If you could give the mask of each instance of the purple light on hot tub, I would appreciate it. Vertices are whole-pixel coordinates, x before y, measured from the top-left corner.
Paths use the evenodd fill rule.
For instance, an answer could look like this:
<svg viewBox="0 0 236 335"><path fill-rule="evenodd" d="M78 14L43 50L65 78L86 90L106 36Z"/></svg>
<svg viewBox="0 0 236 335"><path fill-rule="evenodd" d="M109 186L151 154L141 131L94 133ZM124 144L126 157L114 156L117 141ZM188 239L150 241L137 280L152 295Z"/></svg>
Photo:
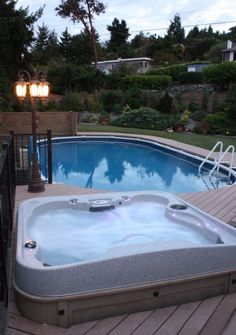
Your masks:
<svg viewBox="0 0 236 335"><path fill-rule="evenodd" d="M236 233L234 229L209 216L170 194L162 192L129 192L127 193L108 193L94 196L88 195L43 198L27 200L20 205L19 214L18 235L16 265L16 283L24 290L31 293L51 295L77 292L131 284L138 281L151 281L184 276L236 266L236 258L231 256L231 249L236 250ZM34 249L24 247L25 243L30 240L35 241L37 245ZM66 288L61 285L62 276L66 282ZM119 278L117 273L126 273Z"/></svg>
<svg viewBox="0 0 236 335"><path fill-rule="evenodd" d="M16 261L14 284L19 307L23 315L36 321L49 323L66 327L77 322L87 321L127 312L140 311L144 307L151 308L190 301L207 297L236 291L236 233L235 229L210 216L171 194L166 192L144 192L108 193L90 195L60 196L30 199L21 203L19 207Z"/></svg>

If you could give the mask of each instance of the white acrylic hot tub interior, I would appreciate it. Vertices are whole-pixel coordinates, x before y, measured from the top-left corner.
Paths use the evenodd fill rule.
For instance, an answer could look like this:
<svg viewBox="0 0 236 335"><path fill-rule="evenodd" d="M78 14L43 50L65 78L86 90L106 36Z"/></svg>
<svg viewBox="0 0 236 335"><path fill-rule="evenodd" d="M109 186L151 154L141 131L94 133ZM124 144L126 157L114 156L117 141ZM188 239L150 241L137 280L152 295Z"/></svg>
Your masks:
<svg viewBox="0 0 236 335"><path fill-rule="evenodd" d="M120 192L80 195L34 198L23 202L19 205L15 281L15 286L24 291L37 296L49 296L75 294L118 287L126 287L133 285L171 280L236 269L236 233L235 229L210 216L171 194L163 192L143 192ZM29 240L35 241L35 248L31 249L26 246Z"/></svg>
<svg viewBox="0 0 236 335"><path fill-rule="evenodd" d="M23 315L35 321L67 327L78 322L89 321L110 316L183 303L232 292L236 292L236 230L220 221L210 216L171 194L159 192L133 192L119 193L107 193L33 198L23 202L19 205L15 273L13 281L19 308Z"/></svg>
<svg viewBox="0 0 236 335"><path fill-rule="evenodd" d="M37 242L38 250L35 257L41 262L50 265L61 265L91 261L129 255L142 252L146 252L154 250L171 248L175 247L200 246L219 243L220 241L219 237L214 231L207 230L202 220L196 216L186 214L184 211L175 211L170 213L167 209L166 203L155 201L146 201L139 198L131 200L129 198L125 200L126 205L117 206L113 209L104 210L96 212L92 212L84 209L80 209L79 203L68 208L60 204L55 203L53 207L46 209L42 208L32 215L28 229L28 238Z"/></svg>

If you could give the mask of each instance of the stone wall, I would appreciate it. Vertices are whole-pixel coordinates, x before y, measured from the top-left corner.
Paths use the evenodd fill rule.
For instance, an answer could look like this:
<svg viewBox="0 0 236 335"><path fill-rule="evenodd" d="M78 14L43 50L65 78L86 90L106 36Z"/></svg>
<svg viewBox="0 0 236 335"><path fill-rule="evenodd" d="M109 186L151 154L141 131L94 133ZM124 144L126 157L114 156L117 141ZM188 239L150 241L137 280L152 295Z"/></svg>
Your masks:
<svg viewBox="0 0 236 335"><path fill-rule="evenodd" d="M196 107L201 109L202 107L203 100L205 97L203 93L199 93L187 92L186 93L182 93L178 98L182 105L186 105L187 106L193 102ZM212 113L214 112L213 108L214 106L214 102L224 102L226 101L226 97L225 93L212 92L212 93L206 95L206 101L207 109L207 113Z"/></svg>

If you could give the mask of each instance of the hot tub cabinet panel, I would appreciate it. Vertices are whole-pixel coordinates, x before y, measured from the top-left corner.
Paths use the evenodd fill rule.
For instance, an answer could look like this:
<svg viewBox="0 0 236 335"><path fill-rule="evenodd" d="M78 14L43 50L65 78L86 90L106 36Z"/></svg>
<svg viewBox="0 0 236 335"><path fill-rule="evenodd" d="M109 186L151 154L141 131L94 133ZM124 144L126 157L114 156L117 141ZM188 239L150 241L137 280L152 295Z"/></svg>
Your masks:
<svg viewBox="0 0 236 335"><path fill-rule="evenodd" d="M35 321L68 327L76 323L105 317L177 304L227 293L236 292L236 234L235 229L206 214L174 196L163 192L127 192L123 193L107 193L92 195L38 198L25 201L19 206L16 266L14 284L19 308L23 315ZM95 241L88 245L88 251L81 247L81 255L73 250L73 239L64 250L57 249L54 256L54 245L48 242L48 231L43 237L42 226L53 227L51 239L60 241L59 233L54 227L66 226L75 236L75 243L77 243L77 234L68 218L79 226L78 245L83 244L83 240L88 241L83 229L89 228L90 234L95 236ZM137 220L134 233L130 234L129 227ZM102 240L107 245L98 252L97 248ZM98 230L100 226L104 228L100 234ZM163 220L164 224L158 225L159 220ZM57 258L57 250L62 257ZM41 217L47 221L38 221ZM65 221L62 215L65 211ZM155 230L160 230L157 236ZM117 233L112 230L115 226ZM172 234L170 228L175 230Z"/></svg>
<svg viewBox="0 0 236 335"><path fill-rule="evenodd" d="M223 294L236 292L236 272L229 272L224 274L217 274L200 277L185 278L181 280L171 281L141 285L135 285L131 288L125 288L80 294L60 296L56 297L42 297L34 296L20 290L15 285L16 300L22 314L28 318L37 322L46 323L63 327L69 327L74 324L95 320L117 315L131 313L163 307L204 299Z"/></svg>

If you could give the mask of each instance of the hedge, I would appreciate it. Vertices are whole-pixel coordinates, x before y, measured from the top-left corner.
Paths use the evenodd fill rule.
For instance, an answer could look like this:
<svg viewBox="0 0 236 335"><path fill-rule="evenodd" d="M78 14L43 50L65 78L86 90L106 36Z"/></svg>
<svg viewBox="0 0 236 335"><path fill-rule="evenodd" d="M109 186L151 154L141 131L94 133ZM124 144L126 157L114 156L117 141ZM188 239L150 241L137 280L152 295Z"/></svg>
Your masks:
<svg viewBox="0 0 236 335"><path fill-rule="evenodd" d="M204 76L202 72L183 72L179 74L179 83L182 84L203 83Z"/></svg>
<svg viewBox="0 0 236 335"><path fill-rule="evenodd" d="M224 62L224 63L216 65L209 66L209 67L203 70L204 78L207 83L209 83L217 85L220 89L220 90L225 91L229 88L230 84L236 83L236 63L234 62Z"/></svg>
<svg viewBox="0 0 236 335"><path fill-rule="evenodd" d="M156 75L138 75L134 76L127 76L122 79L122 85L124 89L129 89L130 87L134 87L134 86L140 89L155 90L164 90L169 87L169 86L171 82L171 77L166 75L160 75L162 76Z"/></svg>
<svg viewBox="0 0 236 335"><path fill-rule="evenodd" d="M147 73L150 75L166 75L172 77L173 82L174 81L178 81L179 79L179 74L187 71L187 66L186 64L182 64L180 65L174 65L157 69L153 70L151 70Z"/></svg>

